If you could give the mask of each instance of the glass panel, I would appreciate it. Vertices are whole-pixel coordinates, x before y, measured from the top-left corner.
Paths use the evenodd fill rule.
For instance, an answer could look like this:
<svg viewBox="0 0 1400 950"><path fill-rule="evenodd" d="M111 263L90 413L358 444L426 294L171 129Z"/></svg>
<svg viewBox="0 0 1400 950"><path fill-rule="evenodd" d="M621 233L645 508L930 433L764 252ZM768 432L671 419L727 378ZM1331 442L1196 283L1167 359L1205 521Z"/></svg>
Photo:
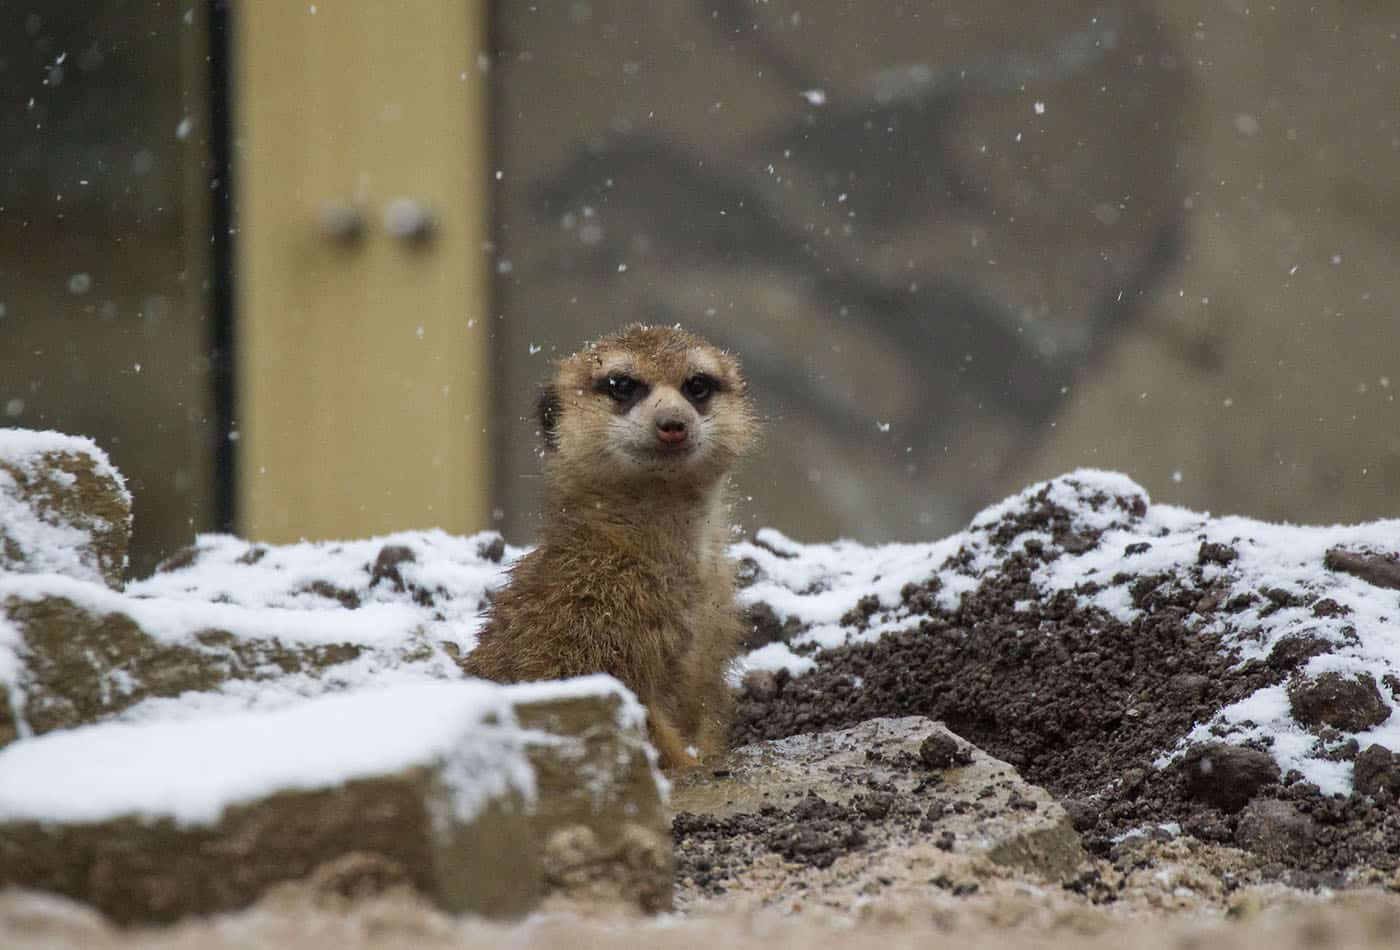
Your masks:
<svg viewBox="0 0 1400 950"><path fill-rule="evenodd" d="M217 432L211 416L211 285L208 210L212 205L207 70L208 29L202 5L86 0L49 0L43 3L0 3L0 255L0 425L60 430L95 438L127 477L136 504L132 567L138 574L215 522L212 463Z"/></svg>

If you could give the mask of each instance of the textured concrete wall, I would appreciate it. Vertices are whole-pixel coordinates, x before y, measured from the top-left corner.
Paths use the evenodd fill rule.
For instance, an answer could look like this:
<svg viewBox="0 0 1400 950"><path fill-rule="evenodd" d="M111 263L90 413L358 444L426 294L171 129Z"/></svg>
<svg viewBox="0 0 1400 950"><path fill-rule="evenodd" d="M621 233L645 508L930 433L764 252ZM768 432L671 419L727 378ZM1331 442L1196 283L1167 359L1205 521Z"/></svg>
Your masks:
<svg viewBox="0 0 1400 950"><path fill-rule="evenodd" d="M1386 366L1400 286L1385 263L1398 239L1394 213L1396 11L1374 2L1326 12L1248 11L1242 3L1069 2L1035 7L1009 2L696 4L673 0L646 8L602 2L501 9L497 69L503 177L498 188L498 336L503 351L501 496L509 535L525 535L538 495L527 405L549 355L626 320L682 321L743 353L769 421L764 454L741 478L749 523L771 523L801 537L923 537L955 529L974 508L1029 480L1088 463L1127 470L1162 499L1276 518L1319 520L1380 515L1400 478Z"/></svg>

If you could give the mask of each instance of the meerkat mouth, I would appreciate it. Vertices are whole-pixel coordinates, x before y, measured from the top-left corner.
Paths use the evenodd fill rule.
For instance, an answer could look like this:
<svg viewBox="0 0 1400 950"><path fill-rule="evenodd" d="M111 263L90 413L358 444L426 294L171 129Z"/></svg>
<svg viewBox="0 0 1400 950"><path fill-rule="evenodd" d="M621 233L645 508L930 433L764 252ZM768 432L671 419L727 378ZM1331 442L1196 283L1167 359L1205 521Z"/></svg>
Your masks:
<svg viewBox="0 0 1400 950"><path fill-rule="evenodd" d="M697 449L693 442L687 441L679 443L669 443L657 441L646 454L648 458L665 462L673 461L678 462L688 458L696 454Z"/></svg>
<svg viewBox="0 0 1400 950"><path fill-rule="evenodd" d="M693 451L696 447L696 441L692 438L668 439L659 437L652 445L653 450L662 454L673 454Z"/></svg>

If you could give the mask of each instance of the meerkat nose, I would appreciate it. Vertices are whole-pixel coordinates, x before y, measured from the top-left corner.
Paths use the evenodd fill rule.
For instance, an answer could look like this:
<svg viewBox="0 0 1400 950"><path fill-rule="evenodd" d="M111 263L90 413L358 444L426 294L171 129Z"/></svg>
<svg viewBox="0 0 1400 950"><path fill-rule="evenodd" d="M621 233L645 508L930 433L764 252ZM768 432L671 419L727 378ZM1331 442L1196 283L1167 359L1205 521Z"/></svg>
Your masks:
<svg viewBox="0 0 1400 950"><path fill-rule="evenodd" d="M658 439L667 444L676 445L683 443L686 439L688 434L686 425L683 421L675 419L664 419L657 422L656 426Z"/></svg>

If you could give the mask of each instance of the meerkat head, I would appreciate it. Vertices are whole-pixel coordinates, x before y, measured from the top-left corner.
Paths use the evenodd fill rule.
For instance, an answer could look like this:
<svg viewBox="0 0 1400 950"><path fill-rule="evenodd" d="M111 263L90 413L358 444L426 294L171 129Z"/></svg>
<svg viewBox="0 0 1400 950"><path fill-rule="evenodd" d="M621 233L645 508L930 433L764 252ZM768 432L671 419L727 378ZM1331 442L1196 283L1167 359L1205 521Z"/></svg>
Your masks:
<svg viewBox="0 0 1400 950"><path fill-rule="evenodd" d="M751 446L757 426L737 359L696 335L676 328L632 325L590 344L560 362L554 380L542 390L537 412L554 480L585 479L589 484L646 481L707 483L720 479Z"/></svg>

